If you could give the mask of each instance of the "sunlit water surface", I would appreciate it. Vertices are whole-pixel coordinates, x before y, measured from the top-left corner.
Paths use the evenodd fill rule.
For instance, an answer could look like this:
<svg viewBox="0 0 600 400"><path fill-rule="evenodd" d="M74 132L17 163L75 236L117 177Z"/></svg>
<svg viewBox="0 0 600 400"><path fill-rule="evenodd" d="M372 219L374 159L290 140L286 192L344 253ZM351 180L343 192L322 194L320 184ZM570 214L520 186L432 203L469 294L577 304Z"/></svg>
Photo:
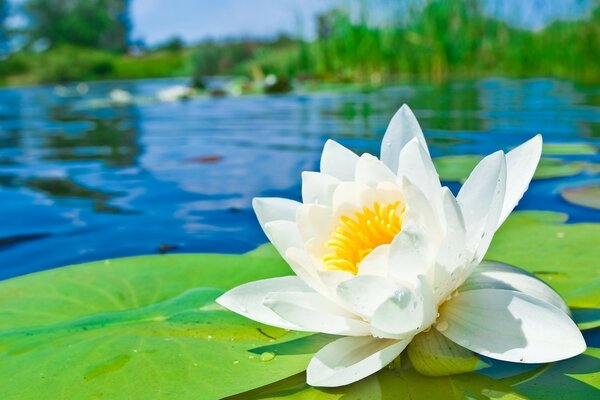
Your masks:
<svg viewBox="0 0 600 400"><path fill-rule="evenodd" d="M380 140L393 113L405 102L412 107L424 129L433 156L456 154L487 154L499 149L508 149L542 132L546 142L598 144L600 136L600 88L549 80L491 80L433 85L400 86L372 92L329 92L232 98L199 98L177 103L160 103L150 99L157 91L182 81L171 80L90 84L88 93L80 94L73 88L38 87L0 90L0 279L69 264L116 257L157 253L159 249L177 252L209 252L242 253L266 241L250 207L253 196L300 197L300 171L317 169L323 142L330 137L358 152L378 153ZM600 221L600 211L566 203L559 195L561 188L599 183L598 175L588 168L575 176L535 181L518 209L554 210L570 214L569 222ZM111 104L105 100L112 89L126 89L139 99L135 104ZM572 156L552 156L570 162L599 163L599 154Z"/></svg>

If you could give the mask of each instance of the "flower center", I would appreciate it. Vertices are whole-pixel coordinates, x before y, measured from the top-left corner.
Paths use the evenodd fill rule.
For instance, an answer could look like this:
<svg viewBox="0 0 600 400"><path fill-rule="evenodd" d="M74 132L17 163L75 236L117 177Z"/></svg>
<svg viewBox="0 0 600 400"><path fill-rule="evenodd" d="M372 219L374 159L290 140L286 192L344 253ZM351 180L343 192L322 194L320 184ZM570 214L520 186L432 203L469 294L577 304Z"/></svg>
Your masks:
<svg viewBox="0 0 600 400"><path fill-rule="evenodd" d="M375 202L372 207L365 207L361 210L341 217L336 227L332 232L329 239L323 246L328 250L323 258L324 268L328 270L343 270L356 275L358 271L358 264L378 246L391 243L393 239L401 230L404 206L400 200L393 203L383 204Z"/></svg>

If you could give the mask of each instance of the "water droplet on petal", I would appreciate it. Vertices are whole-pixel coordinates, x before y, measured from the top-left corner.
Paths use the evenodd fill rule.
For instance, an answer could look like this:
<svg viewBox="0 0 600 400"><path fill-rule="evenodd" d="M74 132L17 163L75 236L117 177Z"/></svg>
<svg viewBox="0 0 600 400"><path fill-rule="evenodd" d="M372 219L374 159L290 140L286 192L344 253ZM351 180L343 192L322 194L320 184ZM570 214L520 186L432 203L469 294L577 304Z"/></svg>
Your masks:
<svg viewBox="0 0 600 400"><path fill-rule="evenodd" d="M271 352L265 352L260 355L260 360L264 362L267 362L272 360L276 357L275 353Z"/></svg>

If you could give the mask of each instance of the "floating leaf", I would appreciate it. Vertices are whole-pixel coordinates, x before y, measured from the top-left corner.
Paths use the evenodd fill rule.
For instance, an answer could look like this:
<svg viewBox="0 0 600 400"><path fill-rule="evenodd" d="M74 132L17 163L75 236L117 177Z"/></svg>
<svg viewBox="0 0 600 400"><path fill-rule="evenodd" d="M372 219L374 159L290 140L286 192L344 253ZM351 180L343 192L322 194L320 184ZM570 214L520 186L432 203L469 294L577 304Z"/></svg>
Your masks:
<svg viewBox="0 0 600 400"><path fill-rule="evenodd" d="M315 388L305 384L305 374L300 374L261 388L228 398L230 400L318 399L333 400L341 399L348 400L370 399L375 400L422 399L519 399L576 400L597 398L600 391L600 349L591 348L584 354L575 358L546 366L499 363L486 373L475 372L449 376L433 377L423 375L414 370L405 356L398 362L361 381L339 388Z"/></svg>
<svg viewBox="0 0 600 400"><path fill-rule="evenodd" d="M592 155L597 153L597 149L594 145L586 143L543 143L543 154L548 155Z"/></svg>
<svg viewBox="0 0 600 400"><path fill-rule="evenodd" d="M462 155L458 156L445 156L436 158L433 160L436 168L441 180L448 181L464 182L482 157L477 155ZM567 163L557 159L549 158L542 158L534 175L534 179L544 179L562 177L575 175L582 172L585 168L586 164L578 162Z"/></svg>
<svg viewBox="0 0 600 400"><path fill-rule="evenodd" d="M330 336L293 333L261 325L222 309L213 299L225 290L251 280L292 274L290 269L271 246L264 246L246 255L172 255L139 257L98 262L46 271L0 282L0 377L3 398L35 399L39 398L68 399L75 393L82 398L140 399L151 398L218 398L252 390L248 398L375 398L518 398L523 397L552 398L533 384L548 371L553 371L553 382L568 381L569 395L598 387L598 350L590 349L586 355L548 367L535 367L534 371L512 363L501 377L491 373L496 367L450 377L427 377L415 371L405 355L402 363L346 388L323 390L307 387L302 372L313 353L331 340ZM546 212L522 212L512 215L498 233L487 256L531 271L553 286L575 310L574 315L582 328L591 328L600 324L600 278L596 270L594 250L600 236L600 224L564 224L566 215ZM586 332L588 339L596 330Z"/></svg>
<svg viewBox="0 0 600 400"><path fill-rule="evenodd" d="M592 185L588 186L574 188L566 188L561 191L561 196L567 201L574 204L591 208L600 209L600 185Z"/></svg>
<svg viewBox="0 0 600 400"><path fill-rule="evenodd" d="M213 301L223 290L250 280L289 274L290 270L280 258L272 258L269 249L248 255L238 256L210 255L184 255L140 257L93 263L43 272L0 282L0 384L3 398L35 399L44 398L59 399L82 398L139 399L174 398L179 399L218 398L255 388L303 371L314 352L330 341L330 337L291 332L259 324L225 310Z"/></svg>

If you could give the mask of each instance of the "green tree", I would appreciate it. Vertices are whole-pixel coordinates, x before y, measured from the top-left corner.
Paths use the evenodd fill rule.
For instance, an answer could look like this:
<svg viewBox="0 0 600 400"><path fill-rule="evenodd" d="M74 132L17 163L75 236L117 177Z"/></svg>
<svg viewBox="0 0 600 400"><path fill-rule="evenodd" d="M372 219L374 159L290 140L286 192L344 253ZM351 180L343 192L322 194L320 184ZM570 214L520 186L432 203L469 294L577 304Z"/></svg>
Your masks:
<svg viewBox="0 0 600 400"><path fill-rule="evenodd" d="M32 42L41 39L48 40L52 46L67 44L104 49L116 52L125 52L128 47L128 41L131 26L129 16L129 0L29 0L25 3L24 8L30 19L30 37Z"/></svg>

